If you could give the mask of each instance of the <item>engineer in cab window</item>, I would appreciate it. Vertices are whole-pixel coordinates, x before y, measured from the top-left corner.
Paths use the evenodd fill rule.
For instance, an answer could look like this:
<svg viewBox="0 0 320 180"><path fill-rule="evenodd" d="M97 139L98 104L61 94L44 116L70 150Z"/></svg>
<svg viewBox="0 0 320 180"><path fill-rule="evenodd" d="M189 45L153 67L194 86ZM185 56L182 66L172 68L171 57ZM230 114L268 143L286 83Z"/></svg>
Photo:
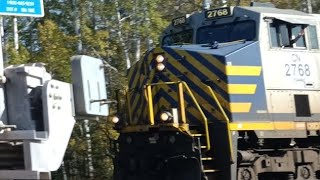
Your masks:
<svg viewBox="0 0 320 180"><path fill-rule="evenodd" d="M305 35L304 28L301 28L301 31L296 35L294 36L296 37L292 37L294 38L290 40L290 44L294 44L301 40L304 41L302 37Z"/></svg>

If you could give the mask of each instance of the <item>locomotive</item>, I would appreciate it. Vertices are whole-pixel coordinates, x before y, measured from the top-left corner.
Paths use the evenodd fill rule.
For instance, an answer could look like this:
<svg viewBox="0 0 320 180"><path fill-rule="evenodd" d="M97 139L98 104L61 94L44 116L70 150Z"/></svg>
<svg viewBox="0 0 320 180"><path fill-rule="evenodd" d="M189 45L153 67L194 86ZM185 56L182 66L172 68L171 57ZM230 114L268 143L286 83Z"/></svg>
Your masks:
<svg viewBox="0 0 320 180"><path fill-rule="evenodd" d="M294 10L276 8L270 4L253 3L251 7L222 7L193 13L173 19L171 24L165 29L161 38L161 47L154 48L128 70L127 111L117 126L120 133L115 161L115 180L122 180L244 180L279 179L298 180L311 180L320 179L320 109L318 105L320 101L320 75L318 71L320 67L320 20L319 15L309 14Z"/></svg>

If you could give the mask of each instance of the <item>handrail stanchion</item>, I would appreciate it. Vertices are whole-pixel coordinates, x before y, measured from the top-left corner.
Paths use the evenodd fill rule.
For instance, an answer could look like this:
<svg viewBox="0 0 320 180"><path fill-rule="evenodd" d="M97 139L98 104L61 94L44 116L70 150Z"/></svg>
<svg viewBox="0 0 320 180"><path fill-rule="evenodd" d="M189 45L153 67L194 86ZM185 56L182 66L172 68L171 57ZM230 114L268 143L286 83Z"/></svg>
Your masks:
<svg viewBox="0 0 320 180"><path fill-rule="evenodd" d="M149 114L150 124L154 126L154 118L152 94L152 86L161 85L169 85L178 84L178 97L181 114L181 120L183 123L187 123L186 116L185 107L184 92L184 88L185 88L192 99L198 111L199 111L202 118L202 123L204 124L206 139L207 147L205 148L209 151L211 148L210 138L209 133L208 121L205 115L191 90L188 85L184 82L182 81L178 81L180 82L171 82L157 83L153 83L145 86L145 95L147 99L148 103Z"/></svg>
<svg viewBox="0 0 320 180"><path fill-rule="evenodd" d="M208 152L211 148L211 146L209 134L208 121L205 115L196 99L188 85L184 82L182 82L192 99L200 113L203 119L203 121L205 128L206 139L207 147Z"/></svg>
<svg viewBox="0 0 320 180"><path fill-rule="evenodd" d="M230 124L230 120L226 114L224 110L217 97L210 86L208 86L206 87L210 90L209 91L217 104L225 119L227 124L227 128L228 134L229 143L230 153L231 161L234 162L233 152L233 148L231 134Z"/></svg>
<svg viewBox="0 0 320 180"><path fill-rule="evenodd" d="M153 106L152 91L152 87L151 85L147 85L146 87L148 99L148 105L149 113L149 117L150 125L154 125L154 115Z"/></svg>
<svg viewBox="0 0 320 180"><path fill-rule="evenodd" d="M185 125L186 121L185 106L185 104L183 90L183 84L180 82L179 81L178 87L179 91L178 96L179 94L179 100L180 108L181 116L181 120Z"/></svg>

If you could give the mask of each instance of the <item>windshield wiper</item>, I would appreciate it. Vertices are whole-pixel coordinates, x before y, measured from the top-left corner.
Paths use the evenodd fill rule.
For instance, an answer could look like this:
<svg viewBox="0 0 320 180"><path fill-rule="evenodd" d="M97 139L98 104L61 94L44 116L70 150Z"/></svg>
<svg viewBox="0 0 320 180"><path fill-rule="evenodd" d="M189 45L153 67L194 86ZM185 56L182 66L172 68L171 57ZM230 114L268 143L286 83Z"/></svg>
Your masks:
<svg viewBox="0 0 320 180"><path fill-rule="evenodd" d="M245 43L246 41L246 39L240 39L242 40L237 40L228 42L220 43L216 41L215 41L212 43L202 45L202 47L210 47L212 49L218 49L218 48L232 45L237 44Z"/></svg>
<svg viewBox="0 0 320 180"><path fill-rule="evenodd" d="M184 45L190 45L192 43L179 42L171 44L169 46Z"/></svg>

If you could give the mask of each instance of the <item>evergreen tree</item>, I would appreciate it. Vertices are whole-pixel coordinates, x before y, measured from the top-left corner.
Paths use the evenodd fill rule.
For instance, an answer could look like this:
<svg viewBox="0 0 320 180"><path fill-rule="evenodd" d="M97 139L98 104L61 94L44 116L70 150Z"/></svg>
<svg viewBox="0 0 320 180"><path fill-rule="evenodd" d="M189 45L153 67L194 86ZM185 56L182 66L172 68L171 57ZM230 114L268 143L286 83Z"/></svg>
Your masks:
<svg viewBox="0 0 320 180"><path fill-rule="evenodd" d="M39 38L40 48L37 54L36 58L31 60L37 62L42 62L46 64L47 71L51 73L53 78L63 81L70 82L71 70L70 57L75 54L74 48L75 50L75 38L67 35L61 32L59 28L55 22L51 20L45 20L43 24L39 24Z"/></svg>
<svg viewBox="0 0 320 180"><path fill-rule="evenodd" d="M24 46L20 45L19 51L15 50L13 42L9 42L7 46L5 48L7 49L5 49L7 56L7 58L11 61L7 62L6 61L6 65L13 65L24 64L30 62L30 54L29 52Z"/></svg>

